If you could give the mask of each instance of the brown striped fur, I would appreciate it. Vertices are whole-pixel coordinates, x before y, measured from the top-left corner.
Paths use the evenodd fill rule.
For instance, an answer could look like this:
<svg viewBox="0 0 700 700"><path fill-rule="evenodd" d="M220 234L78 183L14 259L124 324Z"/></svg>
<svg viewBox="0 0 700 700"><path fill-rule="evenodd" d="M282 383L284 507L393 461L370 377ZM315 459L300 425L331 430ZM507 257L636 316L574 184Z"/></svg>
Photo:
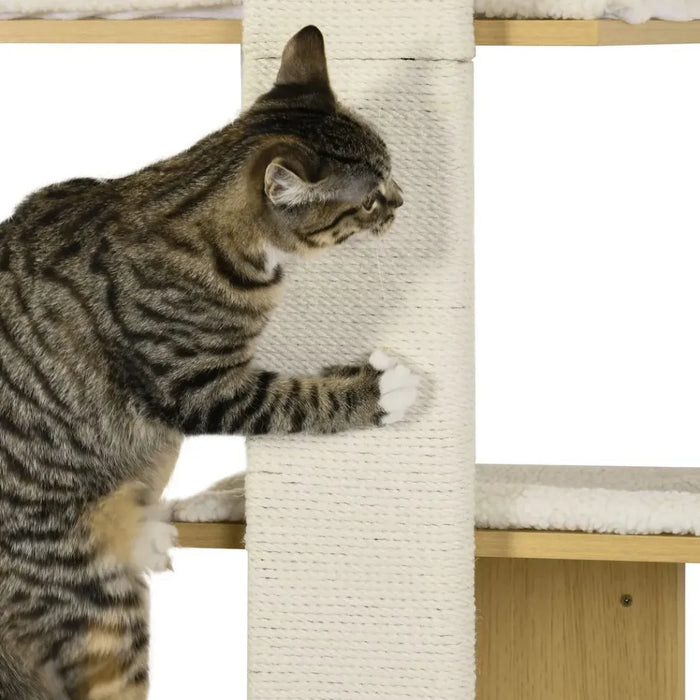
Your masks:
<svg viewBox="0 0 700 700"><path fill-rule="evenodd" d="M322 37L316 28L305 28L288 43L276 85L236 121L174 157L115 181L83 179L52 185L28 197L0 227L0 700L134 700L147 697L148 594L144 573L132 560L132 551L150 507L157 503L185 435L327 432L377 425L381 418L379 371L365 363L308 377L290 377L253 365L254 344L280 297L283 275L282 266L269 264L276 253L306 255L342 242L362 229L378 235L388 228L401 201L385 146L373 129L337 103L328 83Z"/></svg>

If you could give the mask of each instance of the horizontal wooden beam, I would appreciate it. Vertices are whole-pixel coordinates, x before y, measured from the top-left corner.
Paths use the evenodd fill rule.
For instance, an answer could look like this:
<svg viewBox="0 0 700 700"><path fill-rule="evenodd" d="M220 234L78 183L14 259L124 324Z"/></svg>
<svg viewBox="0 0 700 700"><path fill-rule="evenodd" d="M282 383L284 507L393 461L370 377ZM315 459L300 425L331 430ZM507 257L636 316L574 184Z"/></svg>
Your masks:
<svg viewBox="0 0 700 700"><path fill-rule="evenodd" d="M176 523L179 533L179 543L181 547L192 548L245 549L245 524L235 523L220 523Z"/></svg>
<svg viewBox="0 0 700 700"><path fill-rule="evenodd" d="M477 45L498 46L562 46L566 45L593 46L597 45L598 35L598 21L562 20L520 20L498 19L485 19L475 21L475 40Z"/></svg>
<svg viewBox="0 0 700 700"><path fill-rule="evenodd" d="M674 44L691 44L700 43L700 20L684 22L653 20L640 24L630 24L625 22L608 20L598 21L599 29L598 45L651 45Z"/></svg>
<svg viewBox="0 0 700 700"><path fill-rule="evenodd" d="M617 20L541 20L484 19L475 21L475 35L477 45L508 46L597 46L675 44L700 43L700 21L679 22L654 20L639 24L632 24Z"/></svg>
<svg viewBox="0 0 700 700"><path fill-rule="evenodd" d="M179 20L157 19L135 20L43 20L21 19L0 21L0 43L122 43L187 44L240 44L242 40L242 20ZM680 22L654 20L641 24L632 24L615 20L542 20L476 19L475 24L475 36L477 45L506 46L589 46L700 43L700 21Z"/></svg>
<svg viewBox="0 0 700 700"><path fill-rule="evenodd" d="M575 532L535 531L530 530L516 531L478 530L476 536L476 556L487 558L579 560L600 561L666 563L700 563L700 537L668 535L623 535Z"/></svg>
<svg viewBox="0 0 700 700"><path fill-rule="evenodd" d="M127 20L86 19L80 20L44 20L18 19L0 21L0 43L51 43L62 44L67 43L180 44L240 44L242 40L242 20L175 20L161 19Z"/></svg>
<svg viewBox="0 0 700 700"><path fill-rule="evenodd" d="M583 560L670 563L700 563L700 537L664 535L623 535L570 532L476 530L476 556L485 558ZM245 545L245 525L230 523L178 523L181 547L242 549Z"/></svg>

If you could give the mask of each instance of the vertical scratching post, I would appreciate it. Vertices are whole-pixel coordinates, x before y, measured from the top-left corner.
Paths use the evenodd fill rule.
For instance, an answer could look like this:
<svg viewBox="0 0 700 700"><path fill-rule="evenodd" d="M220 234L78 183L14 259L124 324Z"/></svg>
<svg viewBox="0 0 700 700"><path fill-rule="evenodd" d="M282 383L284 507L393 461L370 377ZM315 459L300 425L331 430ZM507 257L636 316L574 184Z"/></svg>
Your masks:
<svg viewBox="0 0 700 700"><path fill-rule="evenodd" d="M262 340L259 358L266 366L298 372L316 371L324 365L353 362L380 346L401 358L423 377L419 402L406 421L393 426L326 437L263 438L250 441L248 482L249 620L249 700L339 700L346 698L472 700L474 689L473 523L474 431L472 196L472 9L469 1L401 0L248 0L245 7L244 46L244 88L248 101L272 86L284 42L305 24L316 24L325 34L332 84L339 97L372 121L388 141L405 201L392 231L382 240L348 243L314 260L289 268L285 299Z"/></svg>

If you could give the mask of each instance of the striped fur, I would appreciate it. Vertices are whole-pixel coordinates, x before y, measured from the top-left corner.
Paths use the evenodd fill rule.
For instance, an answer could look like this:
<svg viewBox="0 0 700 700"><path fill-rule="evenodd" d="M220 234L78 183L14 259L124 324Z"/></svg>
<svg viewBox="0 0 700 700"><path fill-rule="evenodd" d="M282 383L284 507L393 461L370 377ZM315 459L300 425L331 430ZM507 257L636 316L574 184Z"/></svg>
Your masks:
<svg viewBox="0 0 700 700"><path fill-rule="evenodd" d="M283 254L304 255L341 243L362 229L379 235L388 228L401 201L384 144L374 131L337 103L329 86L321 33L308 27L289 42L276 86L239 119L183 153L124 178L106 181L81 179L50 186L28 197L0 227L0 700L135 700L147 697L147 588L143 571L131 560L134 544L171 471L184 435L330 432L379 424L382 418L380 371L366 362L308 377L290 377L253 366L254 345L280 295L284 271L274 260Z"/></svg>

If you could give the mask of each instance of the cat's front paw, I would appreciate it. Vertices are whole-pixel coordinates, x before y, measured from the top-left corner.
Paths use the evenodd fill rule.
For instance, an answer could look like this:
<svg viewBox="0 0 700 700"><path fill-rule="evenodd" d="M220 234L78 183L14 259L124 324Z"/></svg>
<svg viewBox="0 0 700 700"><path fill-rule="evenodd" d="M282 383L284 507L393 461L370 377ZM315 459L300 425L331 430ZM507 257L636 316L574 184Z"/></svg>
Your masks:
<svg viewBox="0 0 700 700"><path fill-rule="evenodd" d="M394 358L388 355L382 350L375 350L370 357L370 365L380 373L379 383L380 395L379 404L382 411L381 425L390 425L403 419L407 411L416 402L419 379L407 366L401 364Z"/></svg>
<svg viewBox="0 0 700 700"><path fill-rule="evenodd" d="M132 564L141 571L161 572L173 569L169 553L171 548L177 545L178 533L177 528L171 524L171 513L169 508L161 505L147 509L139 536L134 543L132 551Z"/></svg>

